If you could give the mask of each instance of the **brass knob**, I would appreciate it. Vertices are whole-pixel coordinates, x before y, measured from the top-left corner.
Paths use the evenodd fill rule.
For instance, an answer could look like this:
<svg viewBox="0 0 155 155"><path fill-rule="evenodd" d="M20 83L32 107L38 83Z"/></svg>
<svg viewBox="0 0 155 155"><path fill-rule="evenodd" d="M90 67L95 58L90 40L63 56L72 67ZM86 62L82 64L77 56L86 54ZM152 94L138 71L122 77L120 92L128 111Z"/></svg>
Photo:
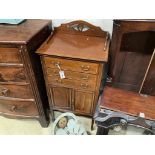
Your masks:
<svg viewBox="0 0 155 155"><path fill-rule="evenodd" d="M82 70L87 71L90 69L90 66L85 66L83 65L81 66Z"/></svg>
<svg viewBox="0 0 155 155"><path fill-rule="evenodd" d="M84 76L86 77L81 77L82 80L88 80L89 78L89 76Z"/></svg>
<svg viewBox="0 0 155 155"><path fill-rule="evenodd" d="M83 88L88 88L88 84L86 84L82 83L81 86Z"/></svg>

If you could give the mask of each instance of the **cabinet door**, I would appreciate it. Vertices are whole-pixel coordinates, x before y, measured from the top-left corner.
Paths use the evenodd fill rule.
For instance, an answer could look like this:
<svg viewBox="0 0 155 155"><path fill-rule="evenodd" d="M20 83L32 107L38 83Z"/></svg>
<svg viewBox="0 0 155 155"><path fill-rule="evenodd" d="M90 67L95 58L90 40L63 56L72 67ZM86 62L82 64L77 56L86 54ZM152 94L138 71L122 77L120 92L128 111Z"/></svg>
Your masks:
<svg viewBox="0 0 155 155"><path fill-rule="evenodd" d="M93 105L94 99L94 93L92 92L87 92L76 90L75 93L75 99L74 103L75 103L74 107L74 111L81 114L90 114L91 116L92 112Z"/></svg>
<svg viewBox="0 0 155 155"><path fill-rule="evenodd" d="M51 98L52 98L53 108L65 109L68 110L66 109L71 109L71 89L63 87L53 86L50 88Z"/></svg>

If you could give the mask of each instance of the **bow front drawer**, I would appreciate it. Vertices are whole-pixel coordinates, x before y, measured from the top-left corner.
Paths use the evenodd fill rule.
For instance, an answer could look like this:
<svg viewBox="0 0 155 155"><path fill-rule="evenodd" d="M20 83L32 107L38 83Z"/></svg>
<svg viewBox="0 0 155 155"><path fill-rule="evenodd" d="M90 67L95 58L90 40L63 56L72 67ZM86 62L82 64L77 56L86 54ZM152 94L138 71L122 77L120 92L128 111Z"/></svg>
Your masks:
<svg viewBox="0 0 155 155"><path fill-rule="evenodd" d="M32 99L33 97L30 87L30 86L29 84L23 85L19 85L7 84L4 84L0 85L0 97L4 97L17 98L28 99Z"/></svg>
<svg viewBox="0 0 155 155"><path fill-rule="evenodd" d="M19 48L4 48L0 47L0 63L10 63L21 64L22 62L20 53L18 49Z"/></svg>
<svg viewBox="0 0 155 155"><path fill-rule="evenodd" d="M34 101L30 101L18 100L6 100L0 99L0 105L1 113L5 114L9 116L9 115L11 116L16 115L14 116L34 117L38 117L38 112Z"/></svg>
<svg viewBox="0 0 155 155"><path fill-rule="evenodd" d="M23 67L19 67L3 66L4 67L0 66L0 82L26 82L26 78L25 74L24 69Z"/></svg>

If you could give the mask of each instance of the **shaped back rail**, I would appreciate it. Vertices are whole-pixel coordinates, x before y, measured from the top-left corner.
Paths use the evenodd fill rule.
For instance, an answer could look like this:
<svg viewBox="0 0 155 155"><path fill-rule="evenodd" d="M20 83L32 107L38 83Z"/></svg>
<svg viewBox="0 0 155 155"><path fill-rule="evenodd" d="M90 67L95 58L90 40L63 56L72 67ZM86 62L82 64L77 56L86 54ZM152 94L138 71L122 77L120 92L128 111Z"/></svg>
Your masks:
<svg viewBox="0 0 155 155"><path fill-rule="evenodd" d="M85 21L79 20L76 21L70 22L71 23L62 24L59 27L55 28L55 30L63 33L77 35L83 35L95 37L103 37L107 38L107 41L109 37L109 33L105 31L104 31L99 27L93 25Z"/></svg>

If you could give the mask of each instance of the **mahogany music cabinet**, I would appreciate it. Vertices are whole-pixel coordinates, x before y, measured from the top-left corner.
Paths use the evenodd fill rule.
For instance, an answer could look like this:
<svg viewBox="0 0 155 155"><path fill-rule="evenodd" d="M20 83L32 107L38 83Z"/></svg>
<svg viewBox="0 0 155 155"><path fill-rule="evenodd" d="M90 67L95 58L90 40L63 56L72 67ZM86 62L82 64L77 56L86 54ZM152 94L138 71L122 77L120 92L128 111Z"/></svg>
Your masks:
<svg viewBox="0 0 155 155"><path fill-rule="evenodd" d="M41 44L51 33L51 21L47 20L26 20L18 25L0 24L0 115L6 116L12 118L33 118L38 119L42 127L47 127L49 123L48 101L46 93L45 83L44 83L42 70L40 61L39 56L34 52Z"/></svg>
<svg viewBox="0 0 155 155"><path fill-rule="evenodd" d="M46 82L46 85L51 112L53 113L53 110L63 111L61 112L71 111L78 115L93 116L94 111L98 98L102 79L104 74L105 63L107 62L108 58L109 34L101 29L83 21L74 21L70 23L64 24L54 30L54 34L50 37L44 43L36 52L41 56L41 60L44 73L44 77Z"/></svg>

